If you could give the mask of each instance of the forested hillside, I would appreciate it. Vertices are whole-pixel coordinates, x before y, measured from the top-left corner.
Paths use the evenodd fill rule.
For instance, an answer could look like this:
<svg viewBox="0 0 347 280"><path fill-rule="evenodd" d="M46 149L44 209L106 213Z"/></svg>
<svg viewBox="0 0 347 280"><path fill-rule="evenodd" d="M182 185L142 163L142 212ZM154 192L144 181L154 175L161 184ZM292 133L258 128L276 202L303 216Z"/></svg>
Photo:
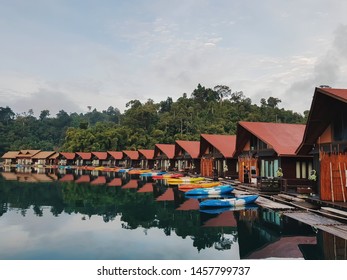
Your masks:
<svg viewBox="0 0 347 280"><path fill-rule="evenodd" d="M175 102L169 96L166 100L156 103L150 99L143 103L138 100L132 100L126 104L126 109L123 114L118 109L111 106L106 110L100 111L90 108L89 112L83 114L73 113L69 114L61 109L55 116L51 116L48 110L41 111L39 117L35 117L32 108L25 113L17 114L8 107L0 107L0 153L10 150L33 149L64 151L102 151L147 148L152 149L156 143L174 143L176 139L187 140L199 140L200 133L221 134L235 134L237 122L241 120L246 121L256 121L294 123L305 123L306 116L279 107L281 100L274 97L260 99L260 106L255 104L241 92L232 92L229 87L221 85L213 88L206 88L199 84L190 95L185 93Z"/></svg>

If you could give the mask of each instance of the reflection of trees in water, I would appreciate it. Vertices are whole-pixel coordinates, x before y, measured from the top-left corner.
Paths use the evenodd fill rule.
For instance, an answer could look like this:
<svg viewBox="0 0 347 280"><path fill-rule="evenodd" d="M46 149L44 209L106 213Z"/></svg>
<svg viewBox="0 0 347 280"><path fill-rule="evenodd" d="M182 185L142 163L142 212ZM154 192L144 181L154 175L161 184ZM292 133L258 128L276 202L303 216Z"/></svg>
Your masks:
<svg viewBox="0 0 347 280"><path fill-rule="evenodd" d="M145 230L152 228L159 228L168 236L174 232L177 236L184 238L189 237L193 240L193 246L200 250L212 247L222 239L221 228L215 227L201 227L200 211L175 211L177 202L171 201L156 202L153 193L138 193L136 189L123 189L119 187L109 187L105 185L93 185L86 183L65 182L33 183L23 183L0 180L0 197L1 201L0 215L6 213L10 207L19 209L22 215L25 216L28 209L32 208L35 215L39 216L48 215L44 208L50 207L50 213L56 217L63 213L71 214L78 213L82 215L81 220L86 220L95 215L101 216L104 222L109 222L115 219L116 216L120 216L122 228L130 230L141 227ZM230 234L232 233L232 229L225 227L224 232ZM157 189L157 195L163 190Z"/></svg>
<svg viewBox="0 0 347 280"><path fill-rule="evenodd" d="M222 232L221 236L219 241L215 243L214 247L218 250L226 250L230 249L232 244L236 243L238 239L237 236L238 232L235 230L236 231L232 231L231 236L232 234L232 238L225 237L225 234Z"/></svg>
<svg viewBox="0 0 347 280"><path fill-rule="evenodd" d="M1 205L0 203L0 217L7 212L8 207L7 203L5 203L1 201L0 200ZM1 196L2 198L2 195Z"/></svg>

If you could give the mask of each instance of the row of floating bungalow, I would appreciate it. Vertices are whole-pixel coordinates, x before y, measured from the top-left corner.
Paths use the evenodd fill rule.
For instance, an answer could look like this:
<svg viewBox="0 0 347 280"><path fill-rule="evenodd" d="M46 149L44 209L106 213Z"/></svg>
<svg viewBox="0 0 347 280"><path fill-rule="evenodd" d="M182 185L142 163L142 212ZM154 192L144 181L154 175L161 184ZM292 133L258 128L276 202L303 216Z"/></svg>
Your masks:
<svg viewBox="0 0 347 280"><path fill-rule="evenodd" d="M5 153L2 157L4 166L14 165L25 165L100 166L121 166L127 168L131 167L135 168L185 171L207 177L219 176L238 180L243 183L256 185L262 190L284 190L288 192L292 189L299 193L317 193L321 200L346 202L347 192L347 89L336 89L325 87L315 89L310 111L306 125L279 123L249 122L238 122L236 135L222 135L200 134L200 141L186 141L178 140L173 144L156 144L154 150L93 152L78 152L74 153L32 150L12 151Z"/></svg>

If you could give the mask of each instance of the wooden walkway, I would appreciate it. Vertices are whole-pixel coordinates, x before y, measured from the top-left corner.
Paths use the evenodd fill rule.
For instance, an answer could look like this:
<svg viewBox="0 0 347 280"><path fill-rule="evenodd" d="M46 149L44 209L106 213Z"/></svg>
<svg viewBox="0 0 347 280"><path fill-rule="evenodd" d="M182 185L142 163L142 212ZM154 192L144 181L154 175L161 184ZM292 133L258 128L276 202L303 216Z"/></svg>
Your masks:
<svg viewBox="0 0 347 280"><path fill-rule="evenodd" d="M276 210L294 210L295 208L295 207L287 205L288 204L279 203L266 198L260 196L256 201L256 204L260 205L262 207L271 209Z"/></svg>
<svg viewBox="0 0 347 280"><path fill-rule="evenodd" d="M294 212L283 212L284 215L304 223L321 230L327 232L344 239L347 240L347 224L342 223L336 220L325 217L322 216L311 212L302 212L296 211Z"/></svg>
<svg viewBox="0 0 347 280"><path fill-rule="evenodd" d="M347 240L347 212L342 210L347 210L346 208L347 203L334 203L334 205L330 203L323 203L320 205L317 204L317 198L313 198L305 199L285 194L279 194L268 196L261 193L255 188L253 187L242 185L237 185L235 190L233 191L236 195L253 193L260 195L255 203L264 208L280 211L284 215L293 219L301 222L323 231L344 239ZM340 211L336 209L332 209L329 207L324 208L323 205L327 206L340 206Z"/></svg>

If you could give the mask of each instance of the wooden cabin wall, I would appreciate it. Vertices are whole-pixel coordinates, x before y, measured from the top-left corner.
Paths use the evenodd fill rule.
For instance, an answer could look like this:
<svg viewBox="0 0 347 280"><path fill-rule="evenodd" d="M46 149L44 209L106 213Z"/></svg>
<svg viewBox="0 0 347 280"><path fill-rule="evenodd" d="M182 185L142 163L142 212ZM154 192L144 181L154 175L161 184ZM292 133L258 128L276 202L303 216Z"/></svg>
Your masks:
<svg viewBox="0 0 347 280"><path fill-rule="evenodd" d="M283 178L289 179L293 179L297 178L296 167L297 162L300 162L300 167L302 164L306 164L306 176L305 178L299 177L298 178L305 179L307 179L309 175L309 163L312 168L313 166L313 158L291 157L281 157L279 167L283 168L282 169L283 174Z"/></svg>
<svg viewBox="0 0 347 280"><path fill-rule="evenodd" d="M214 160L211 158L202 158L201 161L201 165L200 163L201 169L201 175L205 177L213 177L213 168Z"/></svg>
<svg viewBox="0 0 347 280"><path fill-rule="evenodd" d="M199 174L201 173L201 160L199 159L194 159L193 162L195 168L194 168L193 172L197 172L195 173Z"/></svg>
<svg viewBox="0 0 347 280"><path fill-rule="evenodd" d="M249 172L249 176L251 176L251 172L252 168L256 168L255 169L256 174L253 174L252 177L256 177L260 176L259 166L258 163L258 159L254 158L246 157L239 157L238 160L239 169L238 167L239 173L238 171L239 181L243 183L244 183L244 166L246 166Z"/></svg>
<svg viewBox="0 0 347 280"><path fill-rule="evenodd" d="M238 174L237 170L238 160L236 159L227 159L226 164L227 162L228 171L226 172L226 176L231 177L233 179L238 179Z"/></svg>
<svg viewBox="0 0 347 280"><path fill-rule="evenodd" d="M342 201L347 202L347 184L346 180L347 166L347 154L335 154L321 153L320 170L320 199L327 201Z"/></svg>
<svg viewBox="0 0 347 280"><path fill-rule="evenodd" d="M281 158L280 164L279 165L282 169L283 174L283 178L296 178L296 163L297 159L295 158Z"/></svg>

